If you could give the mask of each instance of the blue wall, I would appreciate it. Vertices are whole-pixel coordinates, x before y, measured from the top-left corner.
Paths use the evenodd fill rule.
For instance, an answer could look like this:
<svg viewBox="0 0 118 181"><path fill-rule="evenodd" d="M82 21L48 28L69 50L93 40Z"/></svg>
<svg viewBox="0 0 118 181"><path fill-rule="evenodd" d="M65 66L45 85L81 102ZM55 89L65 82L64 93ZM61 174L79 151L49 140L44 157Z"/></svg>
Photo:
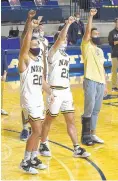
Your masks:
<svg viewBox="0 0 118 181"><path fill-rule="evenodd" d="M76 47L78 46L74 47L69 47L67 48L67 52L70 56L70 76L82 76L84 72L84 65L82 61L82 59L80 47ZM5 57L8 63L9 68L8 69L8 81L17 80L19 80L18 65L18 61L19 49L10 49L6 50L2 50L4 51L4 59ZM102 48L104 52L105 60L104 65L106 73L110 73L111 71L111 49L109 45L102 45L101 48Z"/></svg>

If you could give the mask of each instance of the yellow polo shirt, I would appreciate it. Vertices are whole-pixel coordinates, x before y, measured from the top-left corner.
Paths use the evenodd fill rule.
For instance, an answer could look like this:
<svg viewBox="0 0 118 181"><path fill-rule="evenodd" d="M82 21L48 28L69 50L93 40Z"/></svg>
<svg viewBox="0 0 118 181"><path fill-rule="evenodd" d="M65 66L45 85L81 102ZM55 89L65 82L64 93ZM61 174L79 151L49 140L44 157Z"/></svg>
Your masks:
<svg viewBox="0 0 118 181"><path fill-rule="evenodd" d="M82 40L81 48L84 64L84 77L91 80L101 83L103 83L105 84L104 65L103 65L104 63L104 54L101 48L100 48L93 46L91 42L89 41Z"/></svg>

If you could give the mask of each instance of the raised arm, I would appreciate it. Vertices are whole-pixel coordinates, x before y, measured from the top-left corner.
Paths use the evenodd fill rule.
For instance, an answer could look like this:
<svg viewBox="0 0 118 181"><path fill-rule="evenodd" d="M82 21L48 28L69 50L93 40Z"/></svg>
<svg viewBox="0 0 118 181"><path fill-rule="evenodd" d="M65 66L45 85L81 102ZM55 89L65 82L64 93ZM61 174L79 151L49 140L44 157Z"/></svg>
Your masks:
<svg viewBox="0 0 118 181"><path fill-rule="evenodd" d="M43 57L44 69L44 78L46 81L47 69L48 71L47 65L48 67L47 62L47 51L48 51L46 46L43 42L44 49L43 53Z"/></svg>
<svg viewBox="0 0 118 181"><path fill-rule="evenodd" d="M28 30L28 29L33 17L36 15L36 11L32 10L31 9L28 13L28 15L25 25L23 32L21 36L21 42L20 43L22 47L23 40Z"/></svg>
<svg viewBox="0 0 118 181"><path fill-rule="evenodd" d="M71 16L71 18L70 16L66 24L62 30L61 31L58 37L58 38L52 47L51 51L51 55L53 52L53 54L58 50L65 40L67 35L68 30L71 24L76 20L73 19L75 18Z"/></svg>
<svg viewBox="0 0 118 181"><path fill-rule="evenodd" d="M30 44L31 42L33 29L37 28L38 27L40 22L42 18L42 17L41 15L40 19L36 20L32 20L32 22L31 22L29 27L28 28L27 32L23 40L23 41L20 52L19 57L19 71L22 72L26 69L26 65L28 64L28 55L30 48Z"/></svg>
<svg viewBox="0 0 118 181"><path fill-rule="evenodd" d="M95 9L91 9L90 12L87 25L85 30L85 34L84 35L83 40L88 41L90 40L91 34L92 24L93 20L93 16L95 16L97 12L97 10Z"/></svg>

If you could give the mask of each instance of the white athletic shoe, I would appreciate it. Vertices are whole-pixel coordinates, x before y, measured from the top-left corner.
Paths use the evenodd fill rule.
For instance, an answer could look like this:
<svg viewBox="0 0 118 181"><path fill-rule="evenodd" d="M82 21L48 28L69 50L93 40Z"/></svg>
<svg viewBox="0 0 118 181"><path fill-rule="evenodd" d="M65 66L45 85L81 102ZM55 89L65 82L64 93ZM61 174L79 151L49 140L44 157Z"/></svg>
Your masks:
<svg viewBox="0 0 118 181"><path fill-rule="evenodd" d="M51 157L51 153L46 143L40 143L39 151L40 155L47 157Z"/></svg>
<svg viewBox="0 0 118 181"><path fill-rule="evenodd" d="M43 164L41 160L36 157L32 160L31 161L31 165L34 169L35 168L42 170L47 169L47 165Z"/></svg>
<svg viewBox="0 0 118 181"><path fill-rule="evenodd" d="M104 142L105 141L99 138L99 137L95 135L91 135L92 140L96 143L100 143L103 144Z"/></svg>
<svg viewBox="0 0 118 181"><path fill-rule="evenodd" d="M79 157L84 158L86 158L90 156L91 154L87 152L86 151L84 148L78 147L80 148L75 149L74 152L73 156L77 158Z"/></svg>
<svg viewBox="0 0 118 181"><path fill-rule="evenodd" d="M50 149L50 145L48 140L48 136L46 140L46 144L48 148L49 149Z"/></svg>
<svg viewBox="0 0 118 181"><path fill-rule="evenodd" d="M31 166L31 162L29 159L28 161L22 160L22 162L20 164L20 169L24 171L23 172L27 173L32 174L34 175L39 173L36 169Z"/></svg>
<svg viewBox="0 0 118 181"><path fill-rule="evenodd" d="M8 114L5 110L1 109L1 115L8 115Z"/></svg>

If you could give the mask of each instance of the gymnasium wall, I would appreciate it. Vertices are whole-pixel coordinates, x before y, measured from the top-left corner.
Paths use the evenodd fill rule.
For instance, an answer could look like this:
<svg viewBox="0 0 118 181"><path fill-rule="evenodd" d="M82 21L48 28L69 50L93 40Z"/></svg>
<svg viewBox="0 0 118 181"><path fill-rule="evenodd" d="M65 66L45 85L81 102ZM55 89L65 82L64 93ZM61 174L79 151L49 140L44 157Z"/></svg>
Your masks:
<svg viewBox="0 0 118 181"><path fill-rule="evenodd" d="M67 52L70 56L70 75L71 77L78 76L83 76L84 70L83 58L82 57L80 47L72 46L74 47L69 47L67 48ZM8 70L8 76L7 81L15 81L19 80L18 63L18 61L19 49L15 50L11 49L2 50L2 58L6 59L8 64L9 69ZM105 60L104 65L106 73L109 74L111 71L111 49L109 45L102 45L101 48L102 48L104 52Z"/></svg>
<svg viewBox="0 0 118 181"><path fill-rule="evenodd" d="M108 37L109 32L114 28L114 23L109 22L105 23L107 22L103 22L99 23L101 22L95 23L94 21L93 26L93 27L97 27L100 32L100 36L103 37ZM7 36L9 35L9 31L12 26L14 30L15 30L17 26L18 26L19 31L22 32L24 28L24 25L18 25L14 24L16 25L6 25L6 23L4 27L4 25L2 25L1 30L1 36ZM45 24L44 26L44 30L46 35L54 35L55 31L56 33L60 24ZM86 27L86 22L85 25Z"/></svg>

